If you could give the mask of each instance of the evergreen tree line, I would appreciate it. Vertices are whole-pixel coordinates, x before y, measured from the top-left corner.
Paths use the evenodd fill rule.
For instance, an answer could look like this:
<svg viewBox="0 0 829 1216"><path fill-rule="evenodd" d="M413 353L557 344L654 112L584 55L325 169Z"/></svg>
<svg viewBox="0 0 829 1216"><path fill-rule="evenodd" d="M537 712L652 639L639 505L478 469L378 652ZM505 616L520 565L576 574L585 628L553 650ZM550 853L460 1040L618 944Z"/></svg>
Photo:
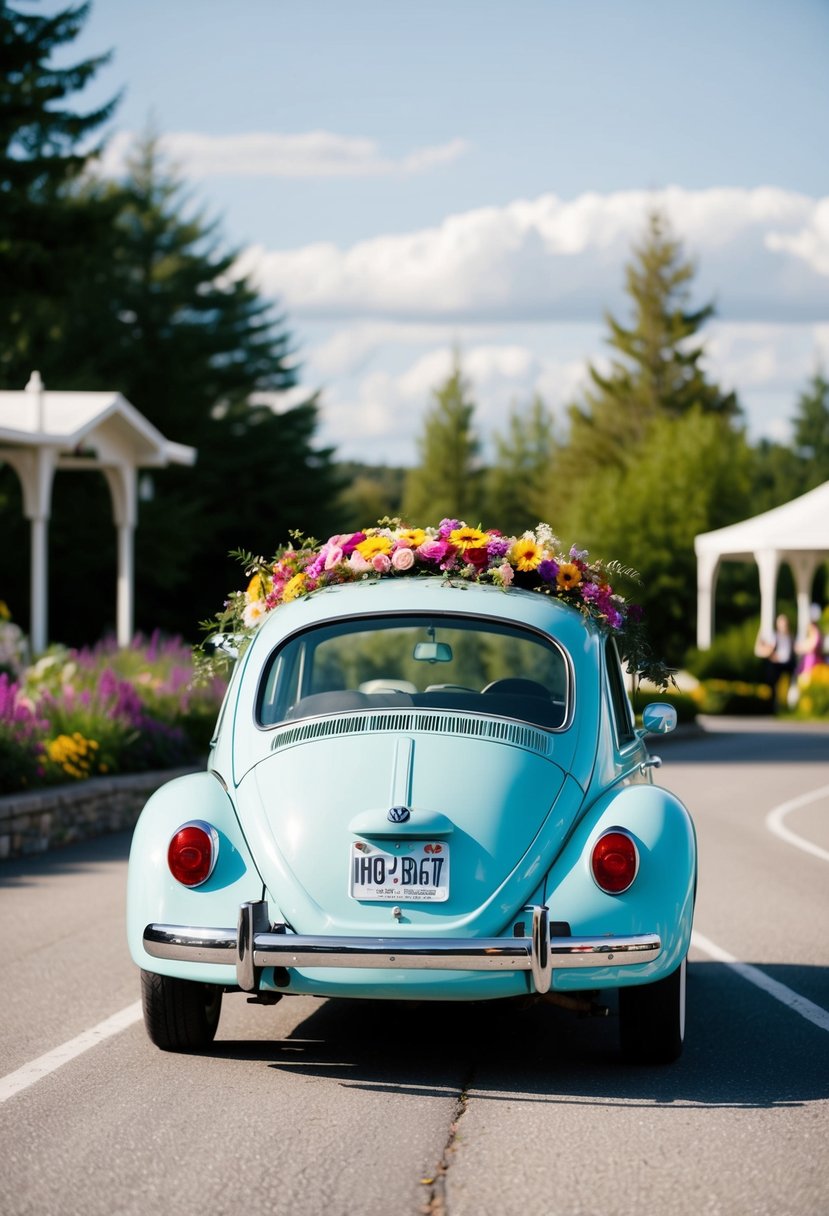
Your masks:
<svg viewBox="0 0 829 1216"><path fill-rule="evenodd" d="M420 443L420 463L405 479L401 500L402 514L409 519L430 508L430 515L459 516L477 524L479 514L511 533L549 520L566 545L575 542L597 556L635 569L640 577L624 589L646 607L654 645L676 664L694 641L696 622L695 536L779 505L829 479L829 382L818 367L794 405L793 444L750 443L736 394L724 391L703 372L703 327L713 314L713 306L694 307L691 296L694 267L660 213L647 217L643 238L633 249L625 283L631 314L629 325L607 315L610 371L588 366L589 385L581 400L569 405L562 428L540 398L512 409L504 432L494 436L494 459L487 468L480 462L481 438L475 427L475 407L459 358L427 415ZM721 622L735 622L757 612L757 574L753 566L725 566L721 574ZM783 595L792 593L787 569L780 577Z"/></svg>
<svg viewBox="0 0 829 1216"><path fill-rule="evenodd" d="M286 319L233 269L237 255L166 163L152 134L137 142L122 180L109 182L95 174L96 138L115 112L118 98L92 112L78 113L75 96L107 60L105 56L59 70L51 59L81 31L90 6L80 4L51 16L0 7L0 192L0 388L21 389L36 367L49 388L118 389L168 438L198 448L196 467L159 470L143 478L136 546L136 625L193 635L195 622L213 613L241 573L228 552L238 547L267 554L295 528L321 537L398 514L416 524L453 516L514 533L548 519L562 540L639 570L642 583L626 588L647 607L656 644L671 662L679 662L695 631L694 535L773 506L829 478L829 384L818 368L795 405L793 445L748 442L739 402L705 375L703 330L714 309L692 302L694 268L660 214L650 215L625 273L630 323L607 317L610 370L589 367L589 387L558 421L540 398L515 406L492 441L488 464L460 351L425 414L416 467L410 470L344 464L317 442L318 397L275 413L269 396L297 385L297 363ZM60 472L55 481L50 538L50 617L53 635L71 644L95 640L113 624L115 539L104 478ZM0 464L0 594L21 621L28 619L28 531L16 477ZM747 615L756 604L756 573L734 567L724 574L729 610Z"/></svg>

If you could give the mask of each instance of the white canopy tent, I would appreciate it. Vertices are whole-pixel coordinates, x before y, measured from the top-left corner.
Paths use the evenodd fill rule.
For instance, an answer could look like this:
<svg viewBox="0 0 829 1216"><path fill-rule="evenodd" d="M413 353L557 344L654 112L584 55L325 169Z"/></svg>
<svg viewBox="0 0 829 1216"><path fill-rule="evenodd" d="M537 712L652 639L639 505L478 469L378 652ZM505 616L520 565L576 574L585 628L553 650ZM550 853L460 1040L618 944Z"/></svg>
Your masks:
<svg viewBox="0 0 829 1216"><path fill-rule="evenodd" d="M31 604L30 639L33 653L41 652L47 644L48 525L54 476L57 470L100 470L109 485L118 540L117 603L117 636L119 644L127 645L132 637L134 582L133 542L137 516L137 469L175 464L192 465L196 457L195 449L168 441L118 392L45 391L40 375L34 371L24 391L0 391L0 461L11 465L21 482L24 513L31 526Z"/></svg>
<svg viewBox="0 0 829 1216"><path fill-rule="evenodd" d="M790 502L744 521L695 537L698 577L697 645L701 649L709 649L713 635L716 580L721 560L755 561L759 569L761 608L761 629L771 637L775 631L777 578L781 564L786 561L793 573L797 598L797 635L805 636L809 619L814 577L819 565L829 557L829 481Z"/></svg>

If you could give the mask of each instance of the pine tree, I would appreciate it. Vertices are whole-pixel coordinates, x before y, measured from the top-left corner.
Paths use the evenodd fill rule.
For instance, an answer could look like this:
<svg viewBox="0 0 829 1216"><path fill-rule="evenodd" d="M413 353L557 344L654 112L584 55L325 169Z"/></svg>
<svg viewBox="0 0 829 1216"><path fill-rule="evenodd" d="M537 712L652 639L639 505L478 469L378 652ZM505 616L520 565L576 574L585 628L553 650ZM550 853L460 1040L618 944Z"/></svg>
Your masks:
<svg viewBox="0 0 829 1216"><path fill-rule="evenodd" d="M67 8L52 16L24 13L3 2L0 6L0 224L0 383L7 388L22 388L33 367L38 367L58 322L68 286L85 274L90 255L112 216L106 205L78 198L76 188L79 178L100 148L77 149L110 118L118 99L87 113L74 113L69 104L70 97L85 87L110 57L104 54L61 69L51 62L53 55L76 38L89 15L89 3Z"/></svg>
<svg viewBox="0 0 829 1216"><path fill-rule="evenodd" d="M574 463L582 470L626 464L654 420L663 416L680 418L696 407L706 412L734 419L740 411L733 393L725 393L708 381L700 363L705 350L698 333L715 312L712 304L694 309L690 303L690 284L695 272L694 264L685 259L680 242L671 235L666 219L658 212L650 214L643 240L635 249L625 275L626 289L633 306L633 322L628 328L608 314L609 344L614 352L609 373L603 374L592 365L589 369L592 386L586 393L584 403L571 406L569 450Z"/></svg>
<svg viewBox="0 0 829 1216"><path fill-rule="evenodd" d="M170 467L144 476L136 541L136 625L144 629L160 628L194 638L198 621L210 617L243 575L230 550L242 548L266 554L288 540L292 528L322 535L333 529L333 501L340 486L330 451L314 446L319 404L315 395L287 410L271 408L297 381L290 336L281 317L234 268L238 253L224 247L218 227L188 203L184 183L168 170L153 135L137 142L122 183L87 183L84 192L106 198L116 218L96 251L95 274L77 283L43 367L47 387L117 389L168 438L197 448L195 468ZM114 581L111 510L105 487L94 479L58 475L50 530L52 619L64 642L94 641L106 626L114 597L96 590Z"/></svg>
<svg viewBox="0 0 829 1216"><path fill-rule="evenodd" d="M802 489L812 488L829 479L829 385L823 369L819 367L815 371L798 399L793 426L794 444L797 455L804 464L805 480Z"/></svg>
<svg viewBox="0 0 829 1216"><path fill-rule="evenodd" d="M445 517L476 521L482 509L481 476L478 460L480 445L473 427L474 404L469 395L470 389L463 375L459 357L456 352L452 369L445 383L434 391L435 404L426 416L422 435L418 441L419 465L408 473L404 497L404 515L411 523L436 522Z"/></svg>

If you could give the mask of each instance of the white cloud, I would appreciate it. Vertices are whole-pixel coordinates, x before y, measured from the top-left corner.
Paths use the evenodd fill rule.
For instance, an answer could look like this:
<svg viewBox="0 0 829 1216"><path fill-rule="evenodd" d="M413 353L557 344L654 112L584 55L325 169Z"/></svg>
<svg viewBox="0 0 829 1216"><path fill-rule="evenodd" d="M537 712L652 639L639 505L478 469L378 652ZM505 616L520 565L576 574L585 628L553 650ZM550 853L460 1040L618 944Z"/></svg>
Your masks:
<svg viewBox="0 0 829 1216"><path fill-rule="evenodd" d="M424 173L460 158L469 149L466 141L456 138L442 145L420 148L398 159L383 155L376 141L368 138L343 136L329 131L313 131L294 134L261 131L218 136L195 132L171 132L158 137L160 148L183 172L192 177L226 176L292 178L336 178L408 176ZM135 141L135 132L119 132L110 140L102 161L102 171L109 176L118 176L123 170L127 156Z"/></svg>
<svg viewBox="0 0 829 1216"><path fill-rule="evenodd" d="M476 406L475 423L490 458L494 432L504 432L512 407L524 408L538 392L565 431L564 408L586 388L588 363L607 369L603 326L524 325L430 326L363 322L339 330L307 348L303 382L315 385L326 362L328 379L320 396L323 441L334 444L341 456L381 463L410 464L416 460L416 443L436 388L447 378L457 349ZM814 325L713 322L704 329L706 372L726 389L735 389L745 409L750 438L764 436L787 442L797 399L819 362L829 366L829 324ZM349 363L347 351L356 351L359 357Z"/></svg>
<svg viewBox="0 0 829 1216"><path fill-rule="evenodd" d="M700 303L713 296L723 317L748 320L814 319L829 312L829 197L819 200L773 188L686 190L674 187L659 191L632 191L603 195L591 193L566 202L553 195L450 215L438 226L406 233L379 235L344 249L325 241L290 250L247 249L239 265L257 278L263 290L279 295L293 315L309 317L382 317L424 322L455 320L600 319L605 309L624 306L622 266L630 259L632 245L641 239L647 214L656 207L666 213L687 254L699 263L694 296Z"/></svg>
<svg viewBox="0 0 829 1216"><path fill-rule="evenodd" d="M770 250L788 252L801 259L819 274L829 276L829 198L824 198L815 205L807 222L799 231L789 234L777 231L770 232L765 240Z"/></svg>

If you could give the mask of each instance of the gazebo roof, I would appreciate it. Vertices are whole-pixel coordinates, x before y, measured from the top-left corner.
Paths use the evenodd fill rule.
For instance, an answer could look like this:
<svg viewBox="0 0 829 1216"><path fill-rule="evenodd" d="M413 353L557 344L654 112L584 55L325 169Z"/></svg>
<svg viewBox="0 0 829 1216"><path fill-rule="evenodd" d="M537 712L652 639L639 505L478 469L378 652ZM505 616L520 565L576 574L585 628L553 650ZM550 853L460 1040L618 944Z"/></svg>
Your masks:
<svg viewBox="0 0 829 1216"><path fill-rule="evenodd" d="M698 556L708 554L734 560L751 560L759 550L773 550L782 554L799 552L820 553L829 552L829 481L785 504L738 523L698 535L695 539L695 549Z"/></svg>
<svg viewBox="0 0 829 1216"><path fill-rule="evenodd" d="M0 391L0 463L11 465L20 480L24 514L31 522L31 645L36 654L47 644L48 521L50 517L53 479L58 470L98 470L108 482L113 504L113 517L118 532L117 633L120 644L127 645L132 634L133 566L133 533L137 520L137 469L194 464L197 452L194 448L167 440L120 392L46 391L39 373L35 371L23 391Z"/></svg>
<svg viewBox="0 0 829 1216"><path fill-rule="evenodd" d="M75 453L87 446L102 446L114 455L129 452L131 462L139 467L162 466L172 463L192 466L197 455L194 448L169 441L118 392L53 391L41 389L37 383L20 391L0 391L0 443L18 447L58 447L64 452Z"/></svg>

